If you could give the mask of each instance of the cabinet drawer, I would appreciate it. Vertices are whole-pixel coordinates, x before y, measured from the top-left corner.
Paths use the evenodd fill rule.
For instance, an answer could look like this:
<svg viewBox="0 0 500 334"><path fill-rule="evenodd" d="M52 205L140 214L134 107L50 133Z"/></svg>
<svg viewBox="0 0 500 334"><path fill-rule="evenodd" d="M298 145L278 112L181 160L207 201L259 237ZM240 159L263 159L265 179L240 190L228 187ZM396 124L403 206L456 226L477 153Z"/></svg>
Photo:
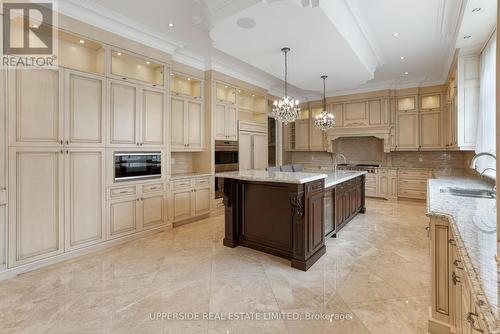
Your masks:
<svg viewBox="0 0 500 334"><path fill-rule="evenodd" d="M175 190L179 189L183 189L192 187L192 183L191 179L183 179L185 180L181 180L175 181L173 183L173 189Z"/></svg>
<svg viewBox="0 0 500 334"><path fill-rule="evenodd" d="M422 179L426 179L429 178L429 171L413 170L400 170L399 173L400 178Z"/></svg>
<svg viewBox="0 0 500 334"><path fill-rule="evenodd" d="M426 191L415 190L405 189L400 188L399 191L399 197L407 198L420 199L426 199Z"/></svg>
<svg viewBox="0 0 500 334"><path fill-rule="evenodd" d="M142 187L142 191L143 193L160 192L164 191L164 184L162 183L154 183L156 184L151 184L143 185Z"/></svg>
<svg viewBox="0 0 500 334"><path fill-rule="evenodd" d="M203 178L197 178L195 181L195 186L198 187L202 187L209 186L210 184L210 179L207 177Z"/></svg>
<svg viewBox="0 0 500 334"><path fill-rule="evenodd" d="M136 195L137 191L136 186L129 186L125 187L121 187L111 188L109 192L109 198L116 198L134 195Z"/></svg>
<svg viewBox="0 0 500 334"><path fill-rule="evenodd" d="M426 190L427 186L427 180L406 179L401 179L400 178L399 183L400 188L409 189Z"/></svg>

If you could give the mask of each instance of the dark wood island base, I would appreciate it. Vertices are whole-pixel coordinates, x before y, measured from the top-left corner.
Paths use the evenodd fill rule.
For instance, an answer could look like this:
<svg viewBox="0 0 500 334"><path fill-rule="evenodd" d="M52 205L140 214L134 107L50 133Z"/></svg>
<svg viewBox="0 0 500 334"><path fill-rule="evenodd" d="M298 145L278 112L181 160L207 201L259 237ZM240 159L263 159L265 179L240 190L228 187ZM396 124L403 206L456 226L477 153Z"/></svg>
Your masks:
<svg viewBox="0 0 500 334"><path fill-rule="evenodd" d="M289 183L248 181L228 178L219 178L219 188L223 190L225 210L225 236L222 244L228 247L244 246L291 260L291 266L306 272L325 252L323 215L324 211L323 201L324 195L324 179L301 184Z"/></svg>

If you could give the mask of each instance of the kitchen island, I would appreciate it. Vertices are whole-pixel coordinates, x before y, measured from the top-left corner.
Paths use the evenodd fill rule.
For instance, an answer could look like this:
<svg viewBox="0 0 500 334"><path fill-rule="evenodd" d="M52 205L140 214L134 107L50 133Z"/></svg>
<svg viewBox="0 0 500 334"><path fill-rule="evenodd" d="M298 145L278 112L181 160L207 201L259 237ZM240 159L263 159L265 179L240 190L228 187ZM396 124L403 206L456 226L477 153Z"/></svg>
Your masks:
<svg viewBox="0 0 500 334"><path fill-rule="evenodd" d="M306 271L325 253L324 236L343 226L359 212L364 212L364 186L365 172L345 172L333 174L315 173L273 172L250 170L215 174L219 179L219 189L223 190L225 210L225 236L223 242L225 246L234 247L241 245L285 258L290 259L292 267ZM328 194L333 193L332 201L325 200L325 188ZM333 221L333 231L326 231L328 221ZM339 224L335 223L339 219Z"/></svg>

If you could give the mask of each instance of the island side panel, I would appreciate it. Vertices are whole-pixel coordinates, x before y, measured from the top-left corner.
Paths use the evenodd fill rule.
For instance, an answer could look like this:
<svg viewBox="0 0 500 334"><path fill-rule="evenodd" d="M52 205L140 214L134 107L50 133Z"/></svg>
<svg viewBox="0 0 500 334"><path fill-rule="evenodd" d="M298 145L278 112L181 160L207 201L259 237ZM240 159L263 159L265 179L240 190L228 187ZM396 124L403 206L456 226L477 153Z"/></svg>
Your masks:
<svg viewBox="0 0 500 334"><path fill-rule="evenodd" d="M361 178L361 208L359 212L363 214L367 213L366 212L365 197L365 191L366 175L362 175Z"/></svg>
<svg viewBox="0 0 500 334"><path fill-rule="evenodd" d="M294 208L293 217L293 225L294 231L292 267L302 270L308 270L320 257L326 253L326 248L324 242L324 180L307 183L299 187L298 191L289 195L292 206Z"/></svg>
<svg viewBox="0 0 500 334"><path fill-rule="evenodd" d="M225 209L225 235L223 241L223 245L228 247L235 248L238 244L238 232L237 226L238 216L238 207L239 209L237 194L237 184L235 180L231 179L223 178L218 178L219 185L219 189L222 189L223 193L223 201Z"/></svg>

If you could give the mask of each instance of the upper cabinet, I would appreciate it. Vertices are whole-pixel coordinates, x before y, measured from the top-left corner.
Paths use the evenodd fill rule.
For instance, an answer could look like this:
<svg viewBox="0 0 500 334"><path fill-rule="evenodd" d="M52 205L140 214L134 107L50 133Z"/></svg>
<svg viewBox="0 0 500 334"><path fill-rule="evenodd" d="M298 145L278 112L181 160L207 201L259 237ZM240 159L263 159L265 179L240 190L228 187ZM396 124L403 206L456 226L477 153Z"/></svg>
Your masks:
<svg viewBox="0 0 500 334"><path fill-rule="evenodd" d="M165 142L166 113L165 103L166 99L165 92L162 90L136 84L111 80L108 84L109 116L108 122L109 128L108 134L109 138L108 142L110 146L163 146Z"/></svg>
<svg viewBox="0 0 500 334"><path fill-rule="evenodd" d="M397 99L397 111L403 112L416 111L417 111L417 105L416 101L417 97L415 96L408 96L406 97L401 97Z"/></svg>
<svg viewBox="0 0 500 334"><path fill-rule="evenodd" d="M203 84L201 80L187 76L175 73L170 73L170 88L172 96L179 96L190 97L196 99L202 99L202 94Z"/></svg>
<svg viewBox="0 0 500 334"><path fill-rule="evenodd" d="M236 88L223 83L216 83L216 102L219 103L223 103L236 104L237 102L237 90Z"/></svg>
<svg viewBox="0 0 500 334"><path fill-rule="evenodd" d="M442 107L442 98L441 94L427 94L425 95L421 95L420 98L420 109L423 111L428 110L432 110L441 109Z"/></svg>
<svg viewBox="0 0 500 334"><path fill-rule="evenodd" d="M171 149L176 152L189 151L202 151L204 148L204 123L205 125L204 118L203 105L201 101L197 101L189 98L175 97L171 97Z"/></svg>
<svg viewBox="0 0 500 334"><path fill-rule="evenodd" d="M215 105L214 120L214 134L215 140L227 140L234 141L238 140L238 129L237 125L238 119L238 110L235 106L224 104L219 103Z"/></svg>
<svg viewBox="0 0 500 334"><path fill-rule="evenodd" d="M65 68L101 75L105 75L105 50L104 45L84 37L74 35L64 31L58 31L58 46L59 54L58 65Z"/></svg>
<svg viewBox="0 0 500 334"><path fill-rule="evenodd" d="M262 124L267 123L268 101L266 96L260 95L254 92L240 89L238 92L238 112L240 121L255 123L260 123Z"/></svg>
<svg viewBox="0 0 500 334"><path fill-rule="evenodd" d="M163 87L164 83L165 66L157 61L116 49L111 49L111 63L110 76L116 79L124 80L128 80L139 83Z"/></svg>

